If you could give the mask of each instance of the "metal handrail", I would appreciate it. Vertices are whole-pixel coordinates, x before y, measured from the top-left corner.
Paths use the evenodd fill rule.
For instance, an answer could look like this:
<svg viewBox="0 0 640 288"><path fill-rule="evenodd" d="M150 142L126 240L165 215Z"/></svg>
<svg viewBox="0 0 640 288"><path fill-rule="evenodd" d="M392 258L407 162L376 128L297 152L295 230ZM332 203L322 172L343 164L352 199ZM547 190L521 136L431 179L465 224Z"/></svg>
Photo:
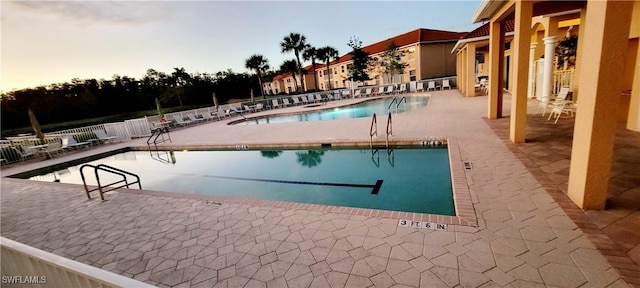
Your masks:
<svg viewBox="0 0 640 288"><path fill-rule="evenodd" d="M392 119L391 112L389 112L388 117L388 119L386 129L386 148L389 149L389 136L392 135Z"/></svg>
<svg viewBox="0 0 640 288"><path fill-rule="evenodd" d="M98 190L100 194L101 200L105 200L104 197L104 193L117 189L124 187L129 188L129 186L137 183L140 189L142 190L139 176L133 173L129 172L110 166L104 164L100 164L96 166L89 164L85 164L80 167L80 173L86 193L88 198L91 199L90 192ZM121 176L123 177L123 179L115 182L104 185L100 184L99 172L100 170ZM84 174L84 169L85 167L93 168L96 179L97 184L97 188L91 189L88 188ZM128 182L127 175L129 175L136 178L136 181ZM114 187L110 186L124 182L124 185ZM103 191L103 187L109 187L111 188Z"/></svg>
<svg viewBox="0 0 640 288"><path fill-rule="evenodd" d="M390 110L392 105L395 103L397 103L397 98L394 97L392 101L390 103L388 107L388 110Z"/></svg>
<svg viewBox="0 0 640 288"><path fill-rule="evenodd" d="M171 139L168 127L163 127L161 128L157 128L153 130L152 129L152 134L147 140L147 144L149 148L150 151L151 149L151 144L155 144L154 145L157 151L157 145L158 143L162 143L167 141L171 142ZM168 134L168 139L164 139L164 134ZM157 139L161 136L163 136L162 137L161 141ZM153 137L153 141L151 141L152 139Z"/></svg>
<svg viewBox="0 0 640 288"><path fill-rule="evenodd" d="M377 122L376 115L374 112L372 119L370 130L370 149L372 149L372 140L374 134L377 138ZM375 127L375 131L374 128L374 126ZM375 123L375 126L374 125Z"/></svg>

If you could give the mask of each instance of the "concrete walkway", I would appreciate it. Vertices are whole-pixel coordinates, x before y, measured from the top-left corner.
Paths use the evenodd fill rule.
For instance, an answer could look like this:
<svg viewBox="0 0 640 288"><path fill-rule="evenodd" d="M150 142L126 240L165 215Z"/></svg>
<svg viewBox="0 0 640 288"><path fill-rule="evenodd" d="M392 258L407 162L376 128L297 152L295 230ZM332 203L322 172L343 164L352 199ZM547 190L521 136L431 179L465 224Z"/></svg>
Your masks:
<svg viewBox="0 0 640 288"><path fill-rule="evenodd" d="M436 137L452 137L458 140L462 161L472 162L473 169L466 171L466 178L477 217L478 227L449 225L447 232L398 226L398 219L309 209L283 208L266 201L242 203L230 202L219 203L208 198L144 191L121 191L107 195L108 201L87 200L81 186L2 178L1 202L1 236L161 287L514 287L629 287L629 283L640 284L640 270L624 253L616 258L596 248L605 245L615 252L617 245L597 229L580 228L584 223L575 223L575 210L565 212L567 198L547 190L482 118L486 115L487 97L464 98L456 91L434 91L426 108L396 115L394 119L394 140ZM368 142L370 118L313 122L229 126L223 121L172 131L173 146L198 147L217 145L296 144L350 141ZM10 175L32 167L83 156L92 150L51 160L3 169L3 175ZM142 145L142 139L125 145ZM509 99L505 99L505 116L509 105Z"/></svg>

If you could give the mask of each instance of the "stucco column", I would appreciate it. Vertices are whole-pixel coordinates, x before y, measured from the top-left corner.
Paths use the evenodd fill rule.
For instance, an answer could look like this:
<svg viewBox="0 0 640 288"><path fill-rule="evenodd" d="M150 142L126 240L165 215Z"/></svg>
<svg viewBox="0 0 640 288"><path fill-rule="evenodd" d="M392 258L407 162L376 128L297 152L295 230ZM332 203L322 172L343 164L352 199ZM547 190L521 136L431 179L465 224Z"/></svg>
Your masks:
<svg viewBox="0 0 640 288"><path fill-rule="evenodd" d="M514 27L516 32L514 38L511 48L512 62L513 63L511 71L515 71L513 79L512 98L510 121L510 140L515 143L524 143L526 134L527 104L528 77L529 71L528 67L530 46L531 23L533 11L533 2L529 1L517 1L515 4L515 12Z"/></svg>
<svg viewBox="0 0 640 288"><path fill-rule="evenodd" d="M636 131L640 131L640 76L635 76L633 80L632 88L632 92L630 102L628 115L627 124L626 128L630 130ZM640 75L640 46L636 52L636 59L634 71L634 75Z"/></svg>
<svg viewBox="0 0 640 288"><path fill-rule="evenodd" d="M472 43L468 43L467 46L465 67L466 73L465 72L466 79L465 77L466 83L463 85L466 85L466 89L465 97L475 97L475 84L476 80L475 69L475 64L476 44Z"/></svg>
<svg viewBox="0 0 640 288"><path fill-rule="evenodd" d="M583 49L580 76L578 80L580 88L580 100L577 108L573 139L568 191L569 198L583 209L604 209L607 195L613 150L617 124L617 111L624 71L624 62L628 41L633 1L600 0L587 2L586 26L582 27L587 45Z"/></svg>
<svg viewBox="0 0 640 288"><path fill-rule="evenodd" d="M504 27L502 23L498 21L492 21L489 25L490 32L489 47L489 80L488 103L488 119L497 119L502 117L503 80L504 60Z"/></svg>
<svg viewBox="0 0 640 288"><path fill-rule="evenodd" d="M555 55L555 50L556 38L557 37L553 36L543 38L544 46L545 50L543 66L543 72L542 95L542 99L547 100L551 98L552 91L553 85L553 62Z"/></svg>
<svg viewBox="0 0 640 288"><path fill-rule="evenodd" d="M466 74L466 69L464 68L466 65L466 47L465 47L461 49L460 54L461 63L460 64L460 70L461 72L460 77L460 86L459 84L461 90L461 94L465 95L466 93L466 85L463 84L466 82L466 77L465 72Z"/></svg>
<svg viewBox="0 0 640 288"><path fill-rule="evenodd" d="M538 43L534 42L530 44L529 61L529 79L528 94L528 98L532 98L536 95L534 95L535 85L535 62L535 53L537 45L537 44Z"/></svg>

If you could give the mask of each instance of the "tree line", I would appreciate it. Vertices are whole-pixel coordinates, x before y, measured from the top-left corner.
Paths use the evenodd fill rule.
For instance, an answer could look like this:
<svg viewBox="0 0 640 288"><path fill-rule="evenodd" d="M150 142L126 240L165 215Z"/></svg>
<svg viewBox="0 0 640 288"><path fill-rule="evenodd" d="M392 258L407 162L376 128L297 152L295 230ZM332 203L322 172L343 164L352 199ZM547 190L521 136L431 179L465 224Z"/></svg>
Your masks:
<svg viewBox="0 0 640 288"><path fill-rule="evenodd" d="M184 68L175 68L170 74L152 69L148 69L145 75L139 79L126 76L115 75L110 79L73 79L69 82L59 83L2 93L0 101L1 130L30 126L27 109L32 109L40 123L57 123L155 109L155 98L159 99L163 107L196 106L213 105L212 97L214 92L222 104L233 98L250 98L250 90L259 91L259 84L255 75L234 72L230 69L213 74L205 73L187 73Z"/></svg>

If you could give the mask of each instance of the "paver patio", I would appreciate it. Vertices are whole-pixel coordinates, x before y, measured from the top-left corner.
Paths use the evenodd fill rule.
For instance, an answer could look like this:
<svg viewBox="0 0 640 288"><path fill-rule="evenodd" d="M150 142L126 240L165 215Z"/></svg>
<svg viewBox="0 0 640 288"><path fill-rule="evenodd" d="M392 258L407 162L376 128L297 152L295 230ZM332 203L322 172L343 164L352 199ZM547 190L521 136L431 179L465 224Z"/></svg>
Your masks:
<svg viewBox="0 0 640 288"><path fill-rule="evenodd" d="M425 108L394 116L394 140L440 136L456 138L463 161L472 162L473 169L465 172L479 225L475 227L450 225L446 231L399 227L397 219L315 211L323 208L281 208L267 201L227 202L220 203L213 198L161 192L124 190L106 195L108 201L87 200L82 186L3 178L1 186L1 228L2 236L69 258L162 287L521 287L626 287L640 284L640 268L580 210L565 211L568 199L551 191L519 158L482 119L486 113L486 97L464 98L456 91L436 91ZM214 145L293 143L297 144L354 141L368 142L370 118L299 123L229 126L222 122L208 123L172 132L172 145L187 147ZM2 170L6 175L92 153L86 152ZM129 143L97 148L93 153L126 145L143 145L142 139ZM505 115L510 100L505 99ZM603 254L604 246L613 252ZM578 212L585 218L575 218Z"/></svg>

